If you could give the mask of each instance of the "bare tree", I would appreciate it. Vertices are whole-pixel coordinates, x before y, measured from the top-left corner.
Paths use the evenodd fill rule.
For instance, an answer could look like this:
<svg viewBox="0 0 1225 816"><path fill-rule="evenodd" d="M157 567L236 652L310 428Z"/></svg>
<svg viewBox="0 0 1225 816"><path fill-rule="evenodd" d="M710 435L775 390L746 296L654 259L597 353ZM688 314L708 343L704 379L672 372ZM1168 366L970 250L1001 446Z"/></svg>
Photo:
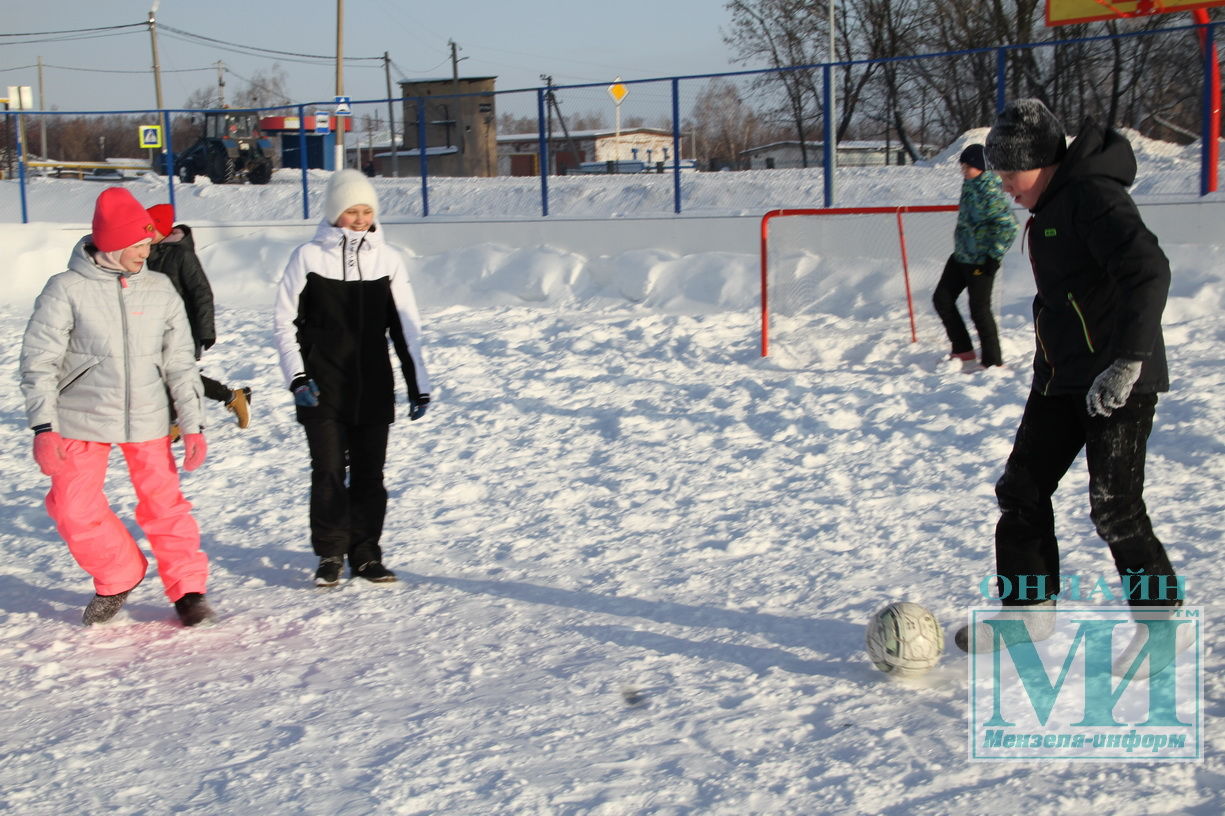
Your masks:
<svg viewBox="0 0 1225 816"><path fill-rule="evenodd" d="M769 67L782 70L762 76L758 84L764 91L781 90L782 102L774 112L774 116L788 121L800 146L802 166L808 166L807 141L809 127L822 113L821 95L818 91L816 81L817 71L806 66L831 61L823 32L827 32L826 0L731 0L724 6L732 14L731 29L723 34L724 41L733 49L735 61L740 63L765 62Z"/></svg>
<svg viewBox="0 0 1225 816"><path fill-rule="evenodd" d="M725 79L712 79L696 99L690 117L684 128L695 134L696 159L708 166L738 166L742 161L741 154L756 143L763 130L761 121L745 101L736 85Z"/></svg>

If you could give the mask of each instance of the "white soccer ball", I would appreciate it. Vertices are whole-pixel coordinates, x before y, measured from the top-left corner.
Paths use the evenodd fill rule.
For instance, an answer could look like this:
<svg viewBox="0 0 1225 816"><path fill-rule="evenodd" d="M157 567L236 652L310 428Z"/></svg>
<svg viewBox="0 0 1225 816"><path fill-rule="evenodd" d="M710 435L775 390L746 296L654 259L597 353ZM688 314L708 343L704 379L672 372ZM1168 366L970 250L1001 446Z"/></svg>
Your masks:
<svg viewBox="0 0 1225 816"><path fill-rule="evenodd" d="M873 615L866 629L866 651L873 665L882 672L897 677L914 677L925 673L937 664L944 648L943 630L933 614L921 605L908 602L895 602L886 606Z"/></svg>

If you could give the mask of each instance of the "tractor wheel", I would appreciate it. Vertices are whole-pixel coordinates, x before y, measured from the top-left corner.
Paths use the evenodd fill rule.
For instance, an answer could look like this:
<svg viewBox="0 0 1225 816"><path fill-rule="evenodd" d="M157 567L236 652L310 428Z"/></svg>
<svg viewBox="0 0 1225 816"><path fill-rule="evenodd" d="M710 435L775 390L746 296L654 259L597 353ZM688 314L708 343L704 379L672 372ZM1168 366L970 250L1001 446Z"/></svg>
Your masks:
<svg viewBox="0 0 1225 816"><path fill-rule="evenodd" d="M228 156L214 156L208 175L211 181L215 184L223 184L231 182L235 175L235 168L234 161Z"/></svg>
<svg viewBox="0 0 1225 816"><path fill-rule="evenodd" d="M247 176L248 181L252 184L261 185L269 183L272 175L272 163L266 159L249 165Z"/></svg>
<svg viewBox="0 0 1225 816"><path fill-rule="evenodd" d="M177 174L181 182L185 184L189 184L194 183L196 174L195 173L188 164L181 164L177 169Z"/></svg>

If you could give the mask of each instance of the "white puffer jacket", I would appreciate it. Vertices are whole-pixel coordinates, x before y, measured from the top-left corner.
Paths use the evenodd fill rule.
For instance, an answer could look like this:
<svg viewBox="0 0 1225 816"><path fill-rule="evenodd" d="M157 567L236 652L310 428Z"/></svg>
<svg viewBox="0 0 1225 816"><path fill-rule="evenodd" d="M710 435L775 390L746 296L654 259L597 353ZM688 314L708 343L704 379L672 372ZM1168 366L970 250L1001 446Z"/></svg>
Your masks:
<svg viewBox="0 0 1225 816"><path fill-rule="evenodd" d="M88 236L73 249L67 271L51 276L38 298L24 336L21 357L21 382L30 428L48 424L65 438L111 443L148 441L169 434L171 398L174 404L179 424L184 434L203 430L202 385L193 352L193 341L182 301L167 276L146 269L133 276L99 267L86 249Z"/></svg>

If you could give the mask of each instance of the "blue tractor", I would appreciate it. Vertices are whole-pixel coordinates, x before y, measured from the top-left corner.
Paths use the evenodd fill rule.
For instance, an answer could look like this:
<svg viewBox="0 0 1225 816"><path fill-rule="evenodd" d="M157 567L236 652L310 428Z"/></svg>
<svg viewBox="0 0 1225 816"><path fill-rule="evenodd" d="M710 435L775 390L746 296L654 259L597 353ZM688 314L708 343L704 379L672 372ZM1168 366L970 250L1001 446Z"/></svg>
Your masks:
<svg viewBox="0 0 1225 816"><path fill-rule="evenodd" d="M182 183L194 183L196 176L206 176L215 184L247 181L252 184L265 184L270 181L274 168L274 155L271 141L262 137L258 128L258 119L254 113L207 112L205 116L203 135L191 146L175 156L175 172Z"/></svg>

